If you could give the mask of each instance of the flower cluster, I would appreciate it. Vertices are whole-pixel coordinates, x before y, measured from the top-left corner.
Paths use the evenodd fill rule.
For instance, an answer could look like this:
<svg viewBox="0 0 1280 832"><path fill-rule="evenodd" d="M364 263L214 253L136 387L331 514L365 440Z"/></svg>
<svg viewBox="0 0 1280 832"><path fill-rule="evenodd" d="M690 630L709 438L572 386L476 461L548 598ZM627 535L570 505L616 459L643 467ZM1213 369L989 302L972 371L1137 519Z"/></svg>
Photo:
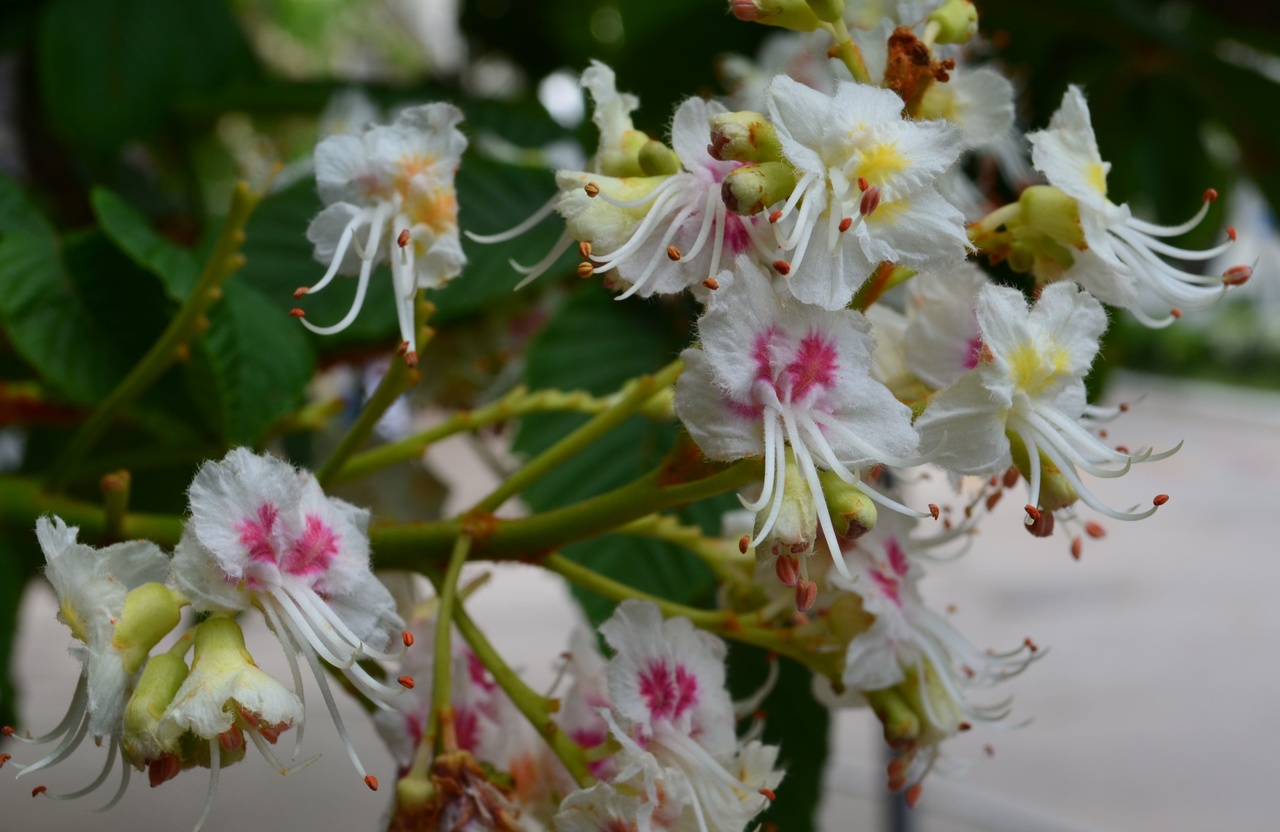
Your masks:
<svg viewBox="0 0 1280 832"><path fill-rule="evenodd" d="M190 487L190 516L172 559L151 542L129 541L98 550L77 542L77 530L56 517L37 520L36 533L48 563L46 573L59 599L59 617L73 633L72 654L85 665L65 718L51 733L23 738L7 727L5 734L31 744L59 743L45 758L18 767L21 777L46 769L68 757L88 734L109 746L102 774L86 787L58 796L39 786L35 792L60 799L84 797L105 783L118 757L122 760L120 786L108 806L122 798L133 770L146 770L153 787L194 766L210 769L208 797L197 828L211 812L221 767L243 760L249 741L282 774L290 771L271 749L286 730L298 729L293 758L298 759L305 713L298 655L310 666L358 773L375 790L378 780L366 773L338 715L321 659L341 672L367 699L384 708L415 683L409 675L390 685L372 675L360 662L398 660L404 651L391 647L408 640L390 592L371 574L367 533L368 512L324 494L313 476L278 459L237 448L219 462L206 462ZM236 613L259 609L281 643L293 671L292 690L259 668L247 649ZM187 628L166 651L151 652L179 625L183 606L207 616Z"/></svg>

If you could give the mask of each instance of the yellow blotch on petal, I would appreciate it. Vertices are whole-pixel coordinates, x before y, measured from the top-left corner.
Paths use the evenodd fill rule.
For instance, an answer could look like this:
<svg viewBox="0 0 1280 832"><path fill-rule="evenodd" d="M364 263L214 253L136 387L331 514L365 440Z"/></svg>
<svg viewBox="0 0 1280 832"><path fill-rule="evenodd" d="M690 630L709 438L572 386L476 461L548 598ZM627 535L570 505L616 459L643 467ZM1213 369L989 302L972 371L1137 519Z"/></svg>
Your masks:
<svg viewBox="0 0 1280 832"><path fill-rule="evenodd" d="M865 178L870 185L884 187L897 174L901 173L910 167L910 161L898 150L896 141L881 142L858 152L859 159L851 179Z"/></svg>
<svg viewBox="0 0 1280 832"><path fill-rule="evenodd" d="M1085 172L1088 183L1104 196L1107 194L1107 184L1106 182L1107 170L1106 166L1102 163L1095 162L1088 165Z"/></svg>
<svg viewBox="0 0 1280 832"><path fill-rule="evenodd" d="M1025 342L1005 356L1010 368L1010 375L1017 389L1034 398L1041 394L1058 375L1068 372L1070 365L1070 357L1068 351L1056 343L1045 345L1038 345L1033 342Z"/></svg>

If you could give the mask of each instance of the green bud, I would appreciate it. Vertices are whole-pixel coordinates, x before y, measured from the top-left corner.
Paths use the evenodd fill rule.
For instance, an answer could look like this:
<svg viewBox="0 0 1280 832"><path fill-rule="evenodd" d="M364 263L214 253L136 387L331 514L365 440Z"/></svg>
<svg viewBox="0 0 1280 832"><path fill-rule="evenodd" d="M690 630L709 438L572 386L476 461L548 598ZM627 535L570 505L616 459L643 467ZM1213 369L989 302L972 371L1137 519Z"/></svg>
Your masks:
<svg viewBox="0 0 1280 832"><path fill-rule="evenodd" d="M794 190L796 183L792 168L784 162L765 162L759 164L743 166L730 172L722 181L722 199L729 210L740 215L747 216L762 212L769 206L786 199Z"/></svg>
<svg viewBox="0 0 1280 832"><path fill-rule="evenodd" d="M1071 483L1064 477L1058 468L1041 450L1039 454L1041 476L1039 502L1038 508L1051 512L1070 506L1077 501L1078 495ZM1025 444L1016 432L1007 430L1006 435L1010 443L1011 455L1015 465L1023 476L1030 482L1030 458Z"/></svg>
<svg viewBox="0 0 1280 832"><path fill-rule="evenodd" d="M774 127L761 113L749 111L716 114L710 118L711 142L708 147L709 154L716 159L758 163L782 160L782 148Z"/></svg>
<svg viewBox="0 0 1280 832"><path fill-rule="evenodd" d="M166 747L159 738L157 731L160 718L169 706L188 675L187 665L181 657L168 653L162 653L147 660L124 715L122 745L126 757L139 766L178 749Z"/></svg>
<svg viewBox="0 0 1280 832"><path fill-rule="evenodd" d="M180 622L181 608L189 602L179 593L155 582L149 582L129 591L126 596L123 611L115 627L112 644L120 653L126 671L131 674L141 667L152 648Z"/></svg>
<svg viewBox="0 0 1280 832"><path fill-rule="evenodd" d="M792 451L789 446L786 451L785 480L781 508L769 532L757 547L757 556L804 555L811 551L817 534L817 509L815 499L805 479L801 474ZM756 515L756 525L753 536L758 536L771 511L763 510Z"/></svg>
<svg viewBox="0 0 1280 832"><path fill-rule="evenodd" d="M797 31L813 31L821 26L822 21L811 6L804 0L730 0L730 11L737 19L750 22L756 22Z"/></svg>
<svg viewBox="0 0 1280 832"><path fill-rule="evenodd" d="M617 178L624 178L644 175L639 159L640 151L650 140L646 133L636 130L629 130L623 136L621 146L602 150L597 157L601 174Z"/></svg>
<svg viewBox="0 0 1280 832"><path fill-rule="evenodd" d="M809 6L820 21L833 24L837 21L843 21L845 6L844 0L807 0Z"/></svg>
<svg viewBox="0 0 1280 832"><path fill-rule="evenodd" d="M837 536L844 539L856 539L875 527L878 515L875 503L857 487L847 484L833 472L824 470L818 472L819 477Z"/></svg>
<svg viewBox="0 0 1280 832"><path fill-rule="evenodd" d="M882 724L886 743L896 748L911 744L919 739L921 727L919 718L908 702L902 697L897 688L888 688L876 691L864 691L863 695Z"/></svg>
<svg viewBox="0 0 1280 832"><path fill-rule="evenodd" d="M978 30L978 11L970 0L947 0L927 17L928 23L936 25L937 32L934 42L944 44L966 44Z"/></svg>
<svg viewBox="0 0 1280 832"><path fill-rule="evenodd" d="M638 162L642 171L645 176L664 176L678 173L683 169L679 158L673 150L661 142L654 140L650 140L641 147L638 154Z"/></svg>
<svg viewBox="0 0 1280 832"><path fill-rule="evenodd" d="M1043 185L1037 185L1025 188L1019 199L1021 224L1044 234L1060 244L1082 250L1086 249L1087 245L1080 219L1078 205L1075 199L1055 187Z"/></svg>
<svg viewBox="0 0 1280 832"><path fill-rule="evenodd" d="M905 680L895 688L916 714L922 725L920 740L926 743L936 743L957 733L960 725L964 720L964 714L945 688L931 662L927 658L922 660L924 679L921 683L921 666L913 666L905 669Z"/></svg>
<svg viewBox="0 0 1280 832"><path fill-rule="evenodd" d="M842 643L847 643L870 628L875 623L875 616L865 610L861 597L852 593L842 593L831 603L826 620L833 635Z"/></svg>

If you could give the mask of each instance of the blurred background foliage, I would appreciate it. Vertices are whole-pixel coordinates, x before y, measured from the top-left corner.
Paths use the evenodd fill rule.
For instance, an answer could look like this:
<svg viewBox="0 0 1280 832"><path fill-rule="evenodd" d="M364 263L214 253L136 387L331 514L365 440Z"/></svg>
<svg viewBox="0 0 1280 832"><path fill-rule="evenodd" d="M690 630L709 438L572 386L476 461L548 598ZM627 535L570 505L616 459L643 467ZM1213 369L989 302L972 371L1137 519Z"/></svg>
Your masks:
<svg viewBox="0 0 1280 832"><path fill-rule="evenodd" d="M236 177L264 185L278 166L284 171L248 225L244 266L188 355L127 412L73 477L72 493L95 499L98 476L125 465L134 471L134 508L178 513L194 464L231 446L279 439L300 464L309 462L313 444L300 433L326 403L312 384L315 371L384 354L396 331L389 282L375 279L358 323L336 337L316 339L287 318L294 289L319 277L303 232L320 205L305 164L336 93L359 85L384 112L401 104L448 97L465 109L472 146L457 178L463 227L482 234L508 229L537 209L554 190L550 168L595 146L594 132L571 107L553 118L538 97L571 82L592 57L614 66L620 88L640 95L636 125L661 137L679 98L720 93L715 59L726 52L751 56L773 30L734 21L716 0L0 0L0 467L38 476L90 407L112 389L155 339L196 278ZM982 55L999 61L1020 87L1023 126L1045 125L1069 82L1086 86L1114 198L1163 223L1177 223L1195 211L1208 185L1227 195L1187 244L1200 247L1219 240L1228 211L1261 264L1252 286L1221 308L1156 335L1119 318L1105 344L1108 363L1280 387L1280 293L1265 264L1277 265L1274 207L1280 204L1280 5L1236 0L1155 3L1148 0L982 0ZM657 369L689 341L693 308L683 301L614 304L604 290L576 279L571 256L517 298L508 258L532 264L551 248L560 230L552 221L505 245L465 245L471 263L464 277L433 296L439 333L424 357L426 398L444 407L470 407L513 382L608 393L633 374ZM527 494L533 509L553 508L626 481L670 447L672 431L636 419ZM643 588L692 603L710 603L714 582L701 564L672 547L617 535L570 553ZM786 744L793 779L813 787L784 790L771 817L789 832L807 829L824 749L825 710L795 704L809 695L805 674L790 671L774 696L790 716L768 730L806 733L802 755ZM38 563L26 529L0 526L0 668L7 665L16 591ZM575 426L574 417L527 419L515 442L519 451L536 452ZM342 317L354 290L349 282L305 301L310 318L322 323ZM739 650L731 673L739 695L761 679L763 660ZM690 508L685 520L714 528L721 505ZM0 723L13 720L9 680L0 673ZM587 612L599 621L609 608L584 597Z"/></svg>

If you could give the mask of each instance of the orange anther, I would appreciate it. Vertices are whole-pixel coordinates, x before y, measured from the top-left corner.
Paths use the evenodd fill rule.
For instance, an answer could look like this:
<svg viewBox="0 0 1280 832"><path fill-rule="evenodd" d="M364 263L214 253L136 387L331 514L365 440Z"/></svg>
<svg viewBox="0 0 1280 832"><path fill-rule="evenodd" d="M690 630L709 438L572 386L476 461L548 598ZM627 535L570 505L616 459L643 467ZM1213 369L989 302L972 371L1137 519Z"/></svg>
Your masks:
<svg viewBox="0 0 1280 832"><path fill-rule="evenodd" d="M780 274L784 276L788 275L791 269L790 264L784 260L775 260L772 264L773 268Z"/></svg>
<svg viewBox="0 0 1280 832"><path fill-rule="evenodd" d="M750 547L751 536L744 534L740 539L738 545L741 554L746 554L746 553Z"/></svg>
<svg viewBox="0 0 1280 832"><path fill-rule="evenodd" d="M589 262L584 261L577 266L576 272L579 277L584 279L590 277L594 272L594 266Z"/></svg>
<svg viewBox="0 0 1280 832"><path fill-rule="evenodd" d="M909 808L914 808L918 803L922 794L922 784L916 783L907 789L905 796L905 802Z"/></svg>
<svg viewBox="0 0 1280 832"><path fill-rule="evenodd" d="M1105 536L1105 530L1103 526L1095 521L1089 521L1084 524L1085 532L1091 537L1097 539Z"/></svg>
<svg viewBox="0 0 1280 832"><path fill-rule="evenodd" d="M1070 549L1071 555L1075 560L1080 560L1083 545L1081 537L1075 537L1072 541Z"/></svg>
<svg viewBox="0 0 1280 832"><path fill-rule="evenodd" d="M411 240L411 236L408 229L403 229L397 237L397 243L399 247L404 248L408 246Z"/></svg>
<svg viewBox="0 0 1280 832"><path fill-rule="evenodd" d="M927 505L930 514L935 521L939 518L940 514L940 510L937 504L931 503Z"/></svg>
<svg viewBox="0 0 1280 832"><path fill-rule="evenodd" d="M1012 466L1004 472L1002 479L1003 486L1006 488L1012 488L1017 484L1020 474L1019 470L1016 466Z"/></svg>
<svg viewBox="0 0 1280 832"><path fill-rule="evenodd" d="M415 640L413 634L407 630L402 631L402 641L405 647L409 647L413 645Z"/></svg>
<svg viewBox="0 0 1280 832"><path fill-rule="evenodd" d="M783 555L778 557L775 563L775 572L780 582L789 587L796 587L799 581L799 565L797 559L793 557Z"/></svg>
<svg viewBox="0 0 1280 832"><path fill-rule="evenodd" d="M47 792L47 786L42 785L36 787L32 790L31 794L33 798L38 796Z"/></svg>
<svg viewBox="0 0 1280 832"><path fill-rule="evenodd" d="M675 262L681 260L682 254L678 247L673 245L669 245L666 250L666 254L671 261Z"/></svg>
<svg viewBox="0 0 1280 832"><path fill-rule="evenodd" d="M415 686L415 680L410 676L405 675L398 678L398 683L403 687L407 689L413 689Z"/></svg>
<svg viewBox="0 0 1280 832"><path fill-rule="evenodd" d="M309 292L309 287L301 286L294 290L293 295L294 299L300 298L305 295Z"/></svg>
<svg viewBox="0 0 1280 832"><path fill-rule="evenodd" d="M770 213L769 218L769 223L777 223L782 217L782 210L775 210Z"/></svg>
<svg viewBox="0 0 1280 832"><path fill-rule="evenodd" d="M1218 198L1218 192L1213 188L1207 188L1202 195L1202 201L1211 203Z"/></svg>
<svg viewBox="0 0 1280 832"><path fill-rule="evenodd" d="M1025 505L1025 511L1028 516L1034 522L1040 520L1041 516L1041 512L1037 507L1030 504Z"/></svg>
<svg viewBox="0 0 1280 832"><path fill-rule="evenodd" d="M11 759L11 755L7 753L3 753L5 754L0 754L0 767L2 767L7 761Z"/></svg>
<svg viewBox="0 0 1280 832"><path fill-rule="evenodd" d="M300 308L294 308L289 311L289 316L297 318L301 318L305 317L305 311Z"/></svg>
<svg viewBox="0 0 1280 832"><path fill-rule="evenodd" d="M1163 505L1167 503L1169 499L1169 495L1165 494L1157 494L1153 499L1153 504L1158 507Z"/></svg>
<svg viewBox="0 0 1280 832"><path fill-rule="evenodd" d="M768 788L760 788L759 793L766 797L769 801L776 801L776 793L772 790Z"/></svg>
<svg viewBox="0 0 1280 832"><path fill-rule="evenodd" d="M1024 645L1033 653L1038 651L1039 649L1035 642L1029 637L1024 638Z"/></svg>
<svg viewBox="0 0 1280 832"><path fill-rule="evenodd" d="M1232 226L1228 225L1226 228L1226 232L1230 240L1234 242L1238 239L1237 230Z"/></svg>
<svg viewBox="0 0 1280 832"><path fill-rule="evenodd" d="M600 192L600 188L595 182L589 182L584 186L584 190L588 197L595 198ZM372 788L376 789L376 785Z"/></svg>
<svg viewBox="0 0 1280 832"><path fill-rule="evenodd" d="M709 277L702 281L702 285L706 288L713 291L718 289L719 287L718 281L714 278Z"/></svg>
<svg viewBox="0 0 1280 832"><path fill-rule="evenodd" d="M364 779L365 784L372 790L377 791L379 783L376 777L372 775L366 775Z"/></svg>
<svg viewBox="0 0 1280 832"><path fill-rule="evenodd" d="M418 362L418 356L415 350L407 350L404 355L404 359L407 366L413 368L417 366Z"/></svg>
<svg viewBox="0 0 1280 832"><path fill-rule="evenodd" d="M1252 267L1245 265L1239 265L1227 269L1223 274L1223 281L1226 285L1233 286L1244 285L1252 276Z"/></svg>
<svg viewBox="0 0 1280 832"><path fill-rule="evenodd" d="M860 177L857 179L857 183L859 190L864 192L868 190L870 186L868 180L864 177Z"/></svg>
<svg viewBox="0 0 1280 832"><path fill-rule="evenodd" d="M851 217L846 217L840 221L838 228L840 232L846 232L852 225L853 221Z"/></svg>
<svg viewBox="0 0 1280 832"><path fill-rule="evenodd" d="M810 609L816 600L817 590L817 583L811 580L806 581L800 580L796 585L796 608L798 612L805 612Z"/></svg>
<svg viewBox="0 0 1280 832"><path fill-rule="evenodd" d="M587 259L590 257L592 250L592 244L587 241L580 241L578 247L578 251L582 259Z"/></svg>
<svg viewBox="0 0 1280 832"><path fill-rule="evenodd" d="M1180 318L1182 315L1182 311L1177 308L1172 308L1170 311L1170 315L1176 319Z"/></svg>

